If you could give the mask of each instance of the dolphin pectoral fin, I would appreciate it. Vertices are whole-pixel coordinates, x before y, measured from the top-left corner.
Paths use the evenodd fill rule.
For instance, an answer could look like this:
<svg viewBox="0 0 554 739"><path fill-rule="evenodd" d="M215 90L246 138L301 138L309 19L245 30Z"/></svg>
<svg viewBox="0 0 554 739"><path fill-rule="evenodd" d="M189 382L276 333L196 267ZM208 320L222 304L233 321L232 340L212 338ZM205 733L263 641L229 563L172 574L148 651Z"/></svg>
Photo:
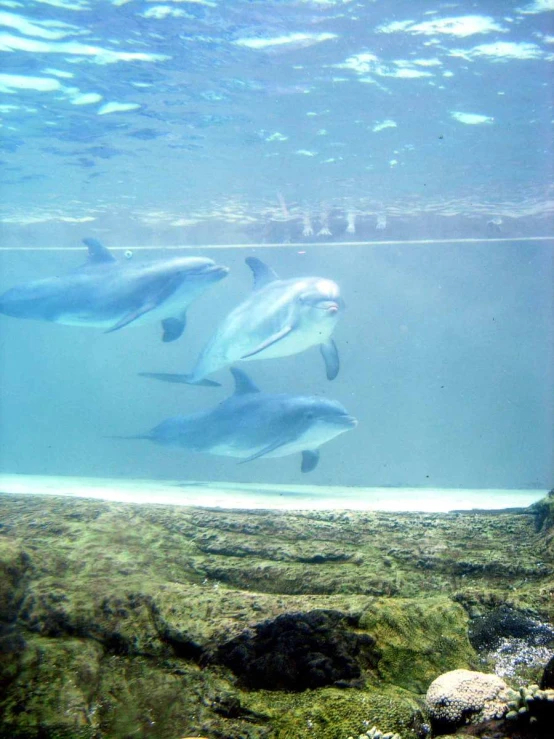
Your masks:
<svg viewBox="0 0 554 739"><path fill-rule="evenodd" d="M338 374L340 366L338 351L335 343L332 339L328 339L328 341L320 345L320 350L324 360L326 369L326 375L328 380L334 380Z"/></svg>
<svg viewBox="0 0 554 739"><path fill-rule="evenodd" d="M221 384L215 381L207 379L203 379L198 381L192 381L190 375L186 374L163 373L145 372L140 372L139 376L166 382L180 384L198 385L202 386L219 387Z"/></svg>
<svg viewBox="0 0 554 739"><path fill-rule="evenodd" d="M174 341L181 336L186 326L186 318L184 315L180 318L171 317L163 320L162 325L163 332L162 341L166 343Z"/></svg>
<svg viewBox="0 0 554 739"><path fill-rule="evenodd" d="M319 450L304 450L302 453L302 458L301 471L304 473L311 472L317 465L319 461L320 457Z"/></svg>
<svg viewBox="0 0 554 739"><path fill-rule="evenodd" d="M253 289L258 290L264 287L271 282L279 279L277 275L273 270L260 260L254 257L249 257L245 259L246 264L249 266L253 273L254 281Z"/></svg>
<svg viewBox="0 0 554 739"><path fill-rule="evenodd" d="M286 326L281 330L274 334L264 341L253 350L241 356L241 359L245 359L253 356L263 351L272 345L276 343L285 337L292 332L293 328L292 326Z"/></svg>
<svg viewBox="0 0 554 739"><path fill-rule="evenodd" d="M125 315L113 326L105 331L104 333L110 333L118 330L128 325L146 313L153 309L157 304L150 302L145 304L136 310L132 311Z"/></svg>
<svg viewBox="0 0 554 739"><path fill-rule="evenodd" d="M93 238L83 238L83 243L87 246L88 252L89 263L99 264L102 263L108 263L117 261L113 255L109 251L101 242Z"/></svg>
<svg viewBox="0 0 554 739"><path fill-rule="evenodd" d="M286 438L280 438L275 441L254 454L240 461L239 464L241 464L249 462L266 455L272 452L290 441L290 437L287 436Z"/></svg>
<svg viewBox="0 0 554 739"><path fill-rule="evenodd" d="M140 306L136 309L123 316L117 323L104 333L109 333L118 330L131 323L143 315L157 307L167 299L175 290L181 282L181 277L177 275L173 278L166 282L161 290L156 294L152 296Z"/></svg>

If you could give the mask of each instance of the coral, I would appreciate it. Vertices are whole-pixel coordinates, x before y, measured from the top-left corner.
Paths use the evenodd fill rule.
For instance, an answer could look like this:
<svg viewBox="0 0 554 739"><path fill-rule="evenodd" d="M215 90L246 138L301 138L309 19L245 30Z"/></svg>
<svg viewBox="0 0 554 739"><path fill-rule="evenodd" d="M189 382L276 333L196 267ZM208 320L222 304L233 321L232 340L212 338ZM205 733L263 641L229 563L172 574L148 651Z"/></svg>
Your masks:
<svg viewBox="0 0 554 739"><path fill-rule="evenodd" d="M529 724L537 729L537 733L550 730L554 724L554 689L541 689L537 684L522 687L517 691L509 690L507 694L508 704L507 702L508 711L505 716L507 721Z"/></svg>
<svg viewBox="0 0 554 739"><path fill-rule="evenodd" d="M382 732L375 727L373 727L364 733L359 735L357 739L401 739L400 735L390 732ZM348 737L348 739L356 739L353 737Z"/></svg>
<svg viewBox="0 0 554 739"><path fill-rule="evenodd" d="M426 701L435 731L452 729L467 723L477 724L491 719L503 717L508 711L508 686L502 679L494 675L461 669L442 674L430 685L426 695Z"/></svg>

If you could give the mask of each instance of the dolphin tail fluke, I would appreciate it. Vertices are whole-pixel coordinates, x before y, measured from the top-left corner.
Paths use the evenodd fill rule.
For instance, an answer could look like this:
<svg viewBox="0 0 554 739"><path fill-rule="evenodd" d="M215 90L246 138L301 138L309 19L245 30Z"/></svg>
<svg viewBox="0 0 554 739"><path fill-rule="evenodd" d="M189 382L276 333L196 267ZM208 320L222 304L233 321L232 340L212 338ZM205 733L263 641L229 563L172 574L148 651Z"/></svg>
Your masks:
<svg viewBox="0 0 554 739"><path fill-rule="evenodd" d="M320 345L320 350L324 360L326 369L326 375L328 380L334 380L338 374L340 366L338 351L335 343L331 338L328 341Z"/></svg>
<svg viewBox="0 0 554 739"><path fill-rule="evenodd" d="M195 380L192 374L161 373L147 372L139 372L139 376L166 382L180 384L195 385L213 387L218 387L222 384L212 380L206 379Z"/></svg>

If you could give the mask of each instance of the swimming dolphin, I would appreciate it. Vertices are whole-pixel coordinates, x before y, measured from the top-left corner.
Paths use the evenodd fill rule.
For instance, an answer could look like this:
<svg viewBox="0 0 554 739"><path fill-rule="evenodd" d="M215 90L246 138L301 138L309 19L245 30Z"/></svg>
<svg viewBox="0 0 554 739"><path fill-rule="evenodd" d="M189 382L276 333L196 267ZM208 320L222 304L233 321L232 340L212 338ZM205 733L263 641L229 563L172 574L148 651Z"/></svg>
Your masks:
<svg viewBox="0 0 554 739"><path fill-rule="evenodd" d="M127 325L162 320L164 342L173 341L182 334L186 321L185 311L192 301L211 285L225 277L229 270L206 258L182 257L139 264L119 261L96 239L83 239L88 249L88 260L83 266L65 275L28 282L10 289L0 296L0 312L13 317L43 320L63 324L106 328L107 333L118 330Z"/></svg>
<svg viewBox="0 0 554 739"><path fill-rule="evenodd" d="M254 288L250 296L226 316L202 352L192 372L185 375L143 372L141 376L172 382L196 384L212 373L239 360L245 361L286 356L301 352L310 347L319 344L326 366L327 379L332 380L337 376L339 369L339 358L335 343L331 337L340 313L344 307L338 285L331 280L318 277L309 277L280 280L272 270L257 258L250 257L245 260L254 274Z"/></svg>
<svg viewBox="0 0 554 739"><path fill-rule="evenodd" d="M173 417L162 422L144 435L115 438L146 439L163 445L180 447L192 451L208 454L240 458L246 462L262 457L279 457L302 452L302 472L309 472L315 468L319 459L319 446L355 426L357 422L339 402L314 396L301 396L262 393L243 370L231 368L235 383L235 393L211 410Z"/></svg>

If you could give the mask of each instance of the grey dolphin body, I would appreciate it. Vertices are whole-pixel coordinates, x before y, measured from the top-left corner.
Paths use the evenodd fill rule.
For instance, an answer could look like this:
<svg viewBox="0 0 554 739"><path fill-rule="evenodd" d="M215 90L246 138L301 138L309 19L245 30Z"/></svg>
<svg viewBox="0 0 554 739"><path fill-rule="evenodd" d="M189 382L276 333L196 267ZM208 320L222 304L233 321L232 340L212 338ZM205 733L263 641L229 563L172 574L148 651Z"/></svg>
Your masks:
<svg viewBox="0 0 554 739"><path fill-rule="evenodd" d="M319 459L318 448L326 442L355 426L357 422L340 403L315 396L301 396L262 393L244 372L235 368L231 368L235 381L235 393L213 409L188 415L172 417L164 421L144 435L118 438L146 439L163 445L179 447L194 452L239 458L246 462L262 457L278 457L302 452L302 472L308 472L315 468Z"/></svg>
<svg viewBox="0 0 554 739"><path fill-rule="evenodd" d="M179 337L185 326L185 311L192 301L210 286L227 275L228 269L216 264L210 259L191 257L157 260L151 263L135 264L128 260L120 262L96 239L84 239L88 252L88 260L83 266L65 275L28 282L10 289L0 296L0 313L19 318L35 319L70 325L101 327L111 332L129 325L161 320L164 330L163 341L172 341Z"/></svg>
<svg viewBox="0 0 554 739"><path fill-rule="evenodd" d="M246 262L254 273L254 288L251 295L226 316L202 352L192 372L184 375L157 373L141 373L141 375L171 382L196 384L217 370L236 362L287 356L301 352L314 345L319 345L325 361L328 379L334 379L339 371L339 359L336 347L331 336L344 305L337 284L330 280L318 277L309 277L280 280L272 270L256 258L247 258Z"/></svg>

